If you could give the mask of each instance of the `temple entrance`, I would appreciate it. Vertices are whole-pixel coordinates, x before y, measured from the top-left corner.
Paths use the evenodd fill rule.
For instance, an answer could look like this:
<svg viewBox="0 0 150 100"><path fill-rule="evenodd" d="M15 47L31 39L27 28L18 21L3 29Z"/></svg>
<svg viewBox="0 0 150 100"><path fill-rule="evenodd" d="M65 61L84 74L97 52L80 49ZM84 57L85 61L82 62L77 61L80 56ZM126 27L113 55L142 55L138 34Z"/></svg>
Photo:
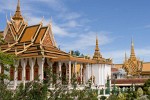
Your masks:
<svg viewBox="0 0 150 100"><path fill-rule="evenodd" d="M22 79L22 68L21 63L20 61L18 68L18 80L21 81Z"/></svg>
<svg viewBox="0 0 150 100"><path fill-rule="evenodd" d="M10 67L10 79L11 81L14 80L14 67Z"/></svg>
<svg viewBox="0 0 150 100"><path fill-rule="evenodd" d="M53 84L55 84L57 79L57 76L58 72L57 74L58 63L56 61L53 65L52 69L53 77L52 76L53 80Z"/></svg>
<svg viewBox="0 0 150 100"><path fill-rule="evenodd" d="M44 77L43 75L44 82L47 82L49 73L50 69L49 71L49 66L47 62L47 60L45 60L44 67Z"/></svg>
<svg viewBox="0 0 150 100"><path fill-rule="evenodd" d="M37 65L37 60L36 60L34 68L34 80L38 80L39 78L38 74L39 68L38 63Z"/></svg>
<svg viewBox="0 0 150 100"><path fill-rule="evenodd" d="M66 75L66 68L65 63L63 63L62 68L62 84L66 85L67 84Z"/></svg>
<svg viewBox="0 0 150 100"><path fill-rule="evenodd" d="M26 71L26 80L29 81L30 79L30 68L29 61L27 62Z"/></svg>

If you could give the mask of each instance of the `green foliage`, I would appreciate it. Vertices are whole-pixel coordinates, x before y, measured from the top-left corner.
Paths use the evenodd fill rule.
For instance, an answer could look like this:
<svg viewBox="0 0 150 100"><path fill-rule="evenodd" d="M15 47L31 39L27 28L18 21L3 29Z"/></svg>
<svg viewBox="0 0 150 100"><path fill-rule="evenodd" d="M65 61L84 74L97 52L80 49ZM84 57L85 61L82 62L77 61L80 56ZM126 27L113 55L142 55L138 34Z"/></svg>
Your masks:
<svg viewBox="0 0 150 100"><path fill-rule="evenodd" d="M117 96L115 95L110 95L107 100L117 100Z"/></svg>
<svg viewBox="0 0 150 100"><path fill-rule="evenodd" d="M148 89L150 86L150 79L149 79L144 83L143 87L144 93L148 95L149 94Z"/></svg>
<svg viewBox="0 0 150 100"><path fill-rule="evenodd" d="M0 52L0 60L2 65L13 65L14 64L14 60L17 58L13 55L8 54L1 52Z"/></svg>
<svg viewBox="0 0 150 100"><path fill-rule="evenodd" d="M139 87L137 91L137 97L141 97L143 95L143 91L141 87Z"/></svg>
<svg viewBox="0 0 150 100"><path fill-rule="evenodd" d="M71 90L70 87L62 85L60 82L58 82L55 84L55 88L50 88L50 84L53 84L54 74L53 76L52 72L50 68L49 67L46 71L47 76L45 81L43 82L37 80L30 82L26 83L25 86L21 83L17 88L15 91L11 91L7 89L7 85L3 84L0 84L0 100L76 100L99 100L97 99L98 93L97 95L98 91L97 90L93 90L89 87L90 85L86 87L82 90L76 87L77 80L75 76L71 79L73 88ZM56 77L58 80L62 78L60 77ZM55 76L59 76L57 75L55 75Z"/></svg>
<svg viewBox="0 0 150 100"><path fill-rule="evenodd" d="M126 100L125 96L123 96L125 95L120 92L117 97L118 100Z"/></svg>
<svg viewBox="0 0 150 100"><path fill-rule="evenodd" d="M102 96L101 95L100 100L106 100L107 97L106 96Z"/></svg>

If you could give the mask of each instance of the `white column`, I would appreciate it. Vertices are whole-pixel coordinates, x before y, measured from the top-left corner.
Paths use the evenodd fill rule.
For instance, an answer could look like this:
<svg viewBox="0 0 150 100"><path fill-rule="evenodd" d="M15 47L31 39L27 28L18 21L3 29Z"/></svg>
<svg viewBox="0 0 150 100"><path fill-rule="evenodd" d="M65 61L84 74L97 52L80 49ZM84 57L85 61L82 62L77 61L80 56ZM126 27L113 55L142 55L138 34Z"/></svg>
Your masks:
<svg viewBox="0 0 150 100"><path fill-rule="evenodd" d="M91 79L92 82L92 86L93 84L93 68L92 67L93 67L91 63L91 76L92 80Z"/></svg>
<svg viewBox="0 0 150 100"><path fill-rule="evenodd" d="M59 79L60 77L59 83L62 83L62 77L61 79L62 74L61 67L61 62L59 62Z"/></svg>
<svg viewBox="0 0 150 100"><path fill-rule="evenodd" d="M103 92L105 97L105 93L106 89L104 86L104 91Z"/></svg>
<svg viewBox="0 0 150 100"><path fill-rule="evenodd" d="M100 85L102 85L102 77L101 79L102 75L102 65L100 63Z"/></svg>
<svg viewBox="0 0 150 100"><path fill-rule="evenodd" d="M102 85L104 85L104 65L102 63Z"/></svg>
<svg viewBox="0 0 150 100"><path fill-rule="evenodd" d="M61 66L61 62L59 62L59 77L63 76L62 75Z"/></svg>
<svg viewBox="0 0 150 100"><path fill-rule="evenodd" d="M82 85L83 81L83 76L82 69L83 71L83 66L84 65L80 64L80 72L81 82Z"/></svg>
<svg viewBox="0 0 150 100"><path fill-rule="evenodd" d="M70 86L71 84L71 61L69 61L69 82L68 80Z"/></svg>
<svg viewBox="0 0 150 100"><path fill-rule="evenodd" d="M90 67L88 62L87 67L87 82L90 78L89 67Z"/></svg>
<svg viewBox="0 0 150 100"><path fill-rule="evenodd" d="M41 75L40 80L43 81L44 75L44 59L46 58L42 58L42 62L41 65L42 63L41 68L41 74L40 77Z"/></svg>
<svg viewBox="0 0 150 100"><path fill-rule="evenodd" d="M25 86L26 78L26 72L25 74L26 70L25 70L27 63L27 59L22 59L21 61L21 65L23 69L22 72L22 81L24 86Z"/></svg>
<svg viewBox="0 0 150 100"><path fill-rule="evenodd" d="M44 74L43 70L44 68L44 64L45 58L41 57L43 58L37 58L38 63L37 61L39 68L39 78L41 82L43 82L43 78Z"/></svg>
<svg viewBox="0 0 150 100"><path fill-rule="evenodd" d="M17 78L18 74L17 76L18 72L18 69L19 61L15 61L15 65L13 66L15 66L14 75L14 89L16 89L17 85L17 81L18 79Z"/></svg>
<svg viewBox="0 0 150 100"><path fill-rule="evenodd" d="M14 75L14 89L16 89L17 83L17 66L15 66Z"/></svg>
<svg viewBox="0 0 150 100"><path fill-rule="evenodd" d="M30 69L30 81L33 81L34 79L34 70L35 60L37 59L33 58L31 58L29 59Z"/></svg>
<svg viewBox="0 0 150 100"><path fill-rule="evenodd" d="M26 76L26 72L25 74L26 70L25 72L26 64L24 62L23 71L22 75L23 73L23 79L22 77L23 81L24 86L25 86Z"/></svg>
<svg viewBox="0 0 150 100"><path fill-rule="evenodd" d="M75 76L77 77L77 62L75 62L74 67Z"/></svg>

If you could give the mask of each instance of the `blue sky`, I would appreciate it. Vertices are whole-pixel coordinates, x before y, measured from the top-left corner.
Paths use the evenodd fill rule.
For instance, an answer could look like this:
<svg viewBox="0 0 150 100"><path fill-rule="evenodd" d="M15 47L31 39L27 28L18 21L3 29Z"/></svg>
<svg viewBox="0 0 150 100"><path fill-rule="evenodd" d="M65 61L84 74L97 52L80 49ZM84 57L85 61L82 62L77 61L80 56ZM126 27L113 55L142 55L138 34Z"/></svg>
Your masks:
<svg viewBox="0 0 150 100"><path fill-rule="evenodd" d="M142 60L146 62L150 62L150 40L149 42L150 34L150 0L143 0L145 1L139 0L21 0L21 6L22 14L27 21L28 21L29 25L32 25L40 23L44 15L44 25L46 25L50 22L51 16L53 23L53 31L56 40L61 49L67 52L70 50L78 50L82 53L86 55L87 54L91 56L93 55L95 46L95 42L96 34L98 34L100 51L104 58L113 58L114 63L123 63L125 51L128 55L129 58L130 53L131 36L134 40L136 56ZM6 23L6 14L10 19L10 15L14 14L16 8L17 0L0 0L0 30L4 30Z"/></svg>

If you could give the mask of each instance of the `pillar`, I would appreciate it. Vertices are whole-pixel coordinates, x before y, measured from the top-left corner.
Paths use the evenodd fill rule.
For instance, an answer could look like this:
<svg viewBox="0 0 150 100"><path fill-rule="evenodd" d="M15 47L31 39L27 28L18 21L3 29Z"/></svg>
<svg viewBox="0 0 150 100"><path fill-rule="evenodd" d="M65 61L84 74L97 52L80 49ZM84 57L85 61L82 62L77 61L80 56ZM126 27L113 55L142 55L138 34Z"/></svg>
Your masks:
<svg viewBox="0 0 150 100"><path fill-rule="evenodd" d="M63 76L62 75L61 66L61 62L59 62L59 77Z"/></svg>
<svg viewBox="0 0 150 100"><path fill-rule="evenodd" d="M77 62L75 62L74 67L75 76L77 77Z"/></svg>
<svg viewBox="0 0 150 100"><path fill-rule="evenodd" d="M18 81L17 75L18 77L17 72L18 72L17 68L19 64L19 61L17 60L16 59L15 63L14 67L15 65L14 76L14 89L16 89L17 85L17 79Z"/></svg>
<svg viewBox="0 0 150 100"><path fill-rule="evenodd" d="M30 60L29 58L30 70L30 81L33 81L34 79L34 67L36 58L35 60L35 58L31 58Z"/></svg>
<svg viewBox="0 0 150 100"><path fill-rule="evenodd" d="M70 86L71 84L71 61L69 61L69 81L68 82Z"/></svg>
<svg viewBox="0 0 150 100"><path fill-rule="evenodd" d="M87 67L87 82L90 78L90 74L89 72L90 68L89 70L90 67L88 62Z"/></svg>
<svg viewBox="0 0 150 100"><path fill-rule="evenodd" d="M25 68L27 64L27 59L21 59L22 72L22 82L25 87L26 74L25 72L26 72Z"/></svg>
<svg viewBox="0 0 150 100"><path fill-rule="evenodd" d="M83 73L82 72L83 68L83 64L81 64L80 67L80 73L81 81L81 85L83 82Z"/></svg>
<svg viewBox="0 0 150 100"><path fill-rule="evenodd" d="M92 80L92 86L94 82L93 81L93 72L92 63L91 66L91 79L92 77L91 82Z"/></svg>
<svg viewBox="0 0 150 100"><path fill-rule="evenodd" d="M45 58L42 58L41 67L41 74L40 72L41 76L40 74L40 80L43 81L44 75L44 62Z"/></svg>
<svg viewBox="0 0 150 100"><path fill-rule="evenodd" d="M59 64L59 80L60 78L59 83L62 83L62 77L60 76L62 76L61 63L60 61Z"/></svg>
<svg viewBox="0 0 150 100"><path fill-rule="evenodd" d="M26 78L25 75L26 77L25 68L26 66L24 64L23 69L23 74L22 72L23 76L22 74L23 79L22 77L23 83L24 87L25 86L25 82Z"/></svg>
<svg viewBox="0 0 150 100"><path fill-rule="evenodd" d="M44 72L43 69L44 71L44 66L45 58L43 57L39 58L37 58L37 62L39 67L39 71L38 75L39 73L39 78L42 83L43 81L44 76Z"/></svg>
<svg viewBox="0 0 150 100"><path fill-rule="evenodd" d="M14 89L16 89L17 83L17 66L15 66L15 68L14 72L15 70L14 75Z"/></svg>

